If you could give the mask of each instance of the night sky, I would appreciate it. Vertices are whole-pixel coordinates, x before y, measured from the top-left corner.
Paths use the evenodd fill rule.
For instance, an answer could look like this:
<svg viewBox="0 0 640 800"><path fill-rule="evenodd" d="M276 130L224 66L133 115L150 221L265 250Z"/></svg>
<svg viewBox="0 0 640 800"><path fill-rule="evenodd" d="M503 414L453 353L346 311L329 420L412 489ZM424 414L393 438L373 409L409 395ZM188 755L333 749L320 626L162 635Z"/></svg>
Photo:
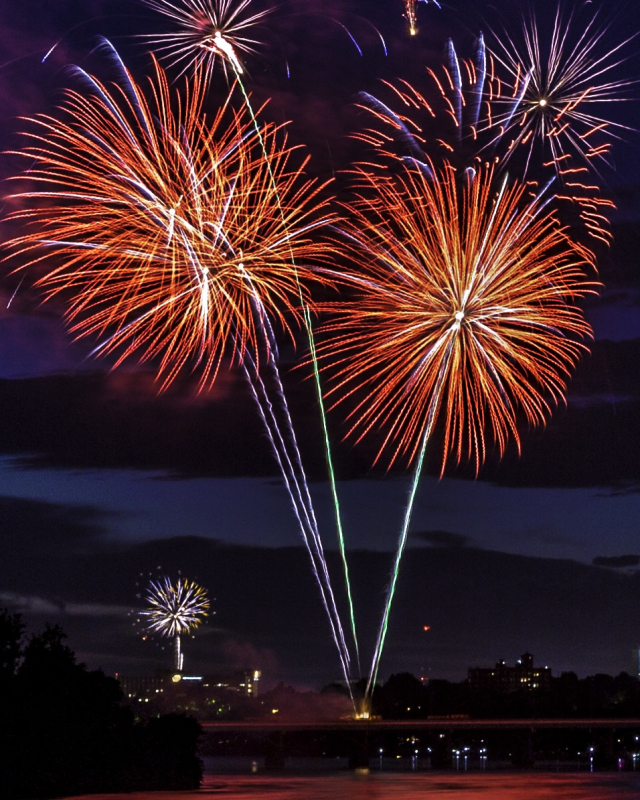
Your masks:
<svg viewBox="0 0 640 800"><path fill-rule="evenodd" d="M4 268L0 289L0 605L24 612L32 628L59 622L69 634L71 645L90 667L139 675L170 664L169 651L141 640L132 623L141 574L161 569L196 579L209 589L217 613L186 647L186 670L217 671L246 666L262 668L267 682L282 680L315 688L340 676L337 658L289 503L241 373L224 369L211 390L197 395L197 376L184 375L161 396L150 368L118 367L90 358L91 341L71 342L56 302L46 303L26 279L10 302L19 281ZM597 251L603 291L584 306L596 336L571 381L566 405L557 409L545 430L522 431L522 455L510 449L501 463L491 452L477 480L465 465L438 480L440 457L433 449L419 493L380 677L399 671L460 680L469 666L487 666L502 658L512 662L528 649L555 673L572 669L581 675L632 669L631 652L640 642L640 167L637 132L627 131L613 149L615 169L602 169L605 192L616 201L613 247ZM271 97L265 115L274 121L291 120L290 139L310 149L312 173L337 180L359 149L349 136L362 122L354 103L359 91L377 92L382 78L404 77L420 87L427 66L440 65L448 36L463 54L480 31L520 30L518 3L451 0L439 10L433 3L419 5L419 35L408 37L400 0L290 0L279 5L258 28L259 53L247 59L248 83L257 103ZM108 36L138 79L150 73L150 60L139 34L162 32L168 23L135 0L0 0L0 150L20 147L21 117L52 111L67 86L78 86L68 68L73 63L108 80L115 78L96 37ZM409 483L408 472L372 470L375 441L356 446L342 440L346 429L340 410L329 416L363 643L370 653ZM338 577L331 509L312 385L295 365L301 354L285 343L282 353L284 380L330 559ZM635 32L634 4L610 1L574 4L590 11L602 5L602 20L611 26L601 43L603 51ZM637 85L628 87L629 103L612 104L607 113L619 123L638 128ZM616 75L634 81L640 74L636 43L625 46ZM3 180L25 166L7 151L0 160ZM218 72L209 98L212 109L227 89ZM540 26L552 20L554 3L546 3ZM363 51L361 56L342 26L347 26ZM385 36L386 57L374 26Z"/></svg>

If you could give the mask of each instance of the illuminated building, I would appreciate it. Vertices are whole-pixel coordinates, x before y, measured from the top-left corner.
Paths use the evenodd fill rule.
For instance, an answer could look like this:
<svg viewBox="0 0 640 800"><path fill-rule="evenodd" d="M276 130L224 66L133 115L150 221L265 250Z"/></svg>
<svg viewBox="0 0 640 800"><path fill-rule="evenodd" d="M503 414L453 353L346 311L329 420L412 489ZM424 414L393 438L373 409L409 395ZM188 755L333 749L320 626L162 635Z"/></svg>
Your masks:
<svg viewBox="0 0 640 800"><path fill-rule="evenodd" d="M197 716L223 708L228 709L239 702L249 702L258 697L261 671L257 669L246 669L227 675L187 675L180 671L160 670L153 676L126 676L116 675L126 699L135 709L139 708L138 704L150 704L149 711L187 711Z"/></svg>
<svg viewBox="0 0 640 800"><path fill-rule="evenodd" d="M116 673L115 677L119 682L125 698L130 699L138 698L147 699L164 692L167 680L167 676L163 673L159 673L153 676L122 676Z"/></svg>
<svg viewBox="0 0 640 800"><path fill-rule="evenodd" d="M234 673L229 678L216 678L209 675L208 680L217 688L222 688L230 692L234 692L247 697L257 698L259 682L261 674L260 670L245 670Z"/></svg>
<svg viewBox="0 0 640 800"><path fill-rule="evenodd" d="M524 653L514 666L508 666L504 660L499 661L493 668L472 667L468 671L469 685L472 690L508 693L523 690L545 690L550 687L552 678L551 669L547 667L534 667L533 655L529 653Z"/></svg>

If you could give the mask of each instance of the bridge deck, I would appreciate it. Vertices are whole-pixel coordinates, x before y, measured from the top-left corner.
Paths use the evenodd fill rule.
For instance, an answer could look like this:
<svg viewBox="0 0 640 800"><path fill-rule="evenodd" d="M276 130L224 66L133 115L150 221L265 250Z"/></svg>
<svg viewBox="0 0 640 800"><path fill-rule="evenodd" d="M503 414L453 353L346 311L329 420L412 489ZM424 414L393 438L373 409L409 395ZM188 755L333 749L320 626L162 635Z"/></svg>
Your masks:
<svg viewBox="0 0 640 800"><path fill-rule="evenodd" d="M497 720L485 719L454 719L396 720L291 721L284 719L275 719L238 722L223 721L201 722L203 729L208 732L224 732L251 733L309 731L319 732L369 730L427 731L465 729L471 730L526 729L574 729L578 728L599 729L605 728L619 730L636 728L640 731L640 719L501 719Z"/></svg>

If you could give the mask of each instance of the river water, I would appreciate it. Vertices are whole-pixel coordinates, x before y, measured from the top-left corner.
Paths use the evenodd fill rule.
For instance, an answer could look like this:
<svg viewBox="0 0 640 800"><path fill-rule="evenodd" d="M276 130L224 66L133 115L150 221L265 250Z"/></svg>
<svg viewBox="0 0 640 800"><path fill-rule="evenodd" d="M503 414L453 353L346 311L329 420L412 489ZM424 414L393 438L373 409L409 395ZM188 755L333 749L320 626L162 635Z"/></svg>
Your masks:
<svg viewBox="0 0 640 800"><path fill-rule="evenodd" d="M438 773L399 774L373 772L367 774L349 773L310 775L263 774L247 775L206 775L201 789L193 792L150 792L121 795L92 795L74 800L187 800L204 800L216 798L223 800L609 800L640 800L640 773L608 773L574 774L527 773L472 774Z"/></svg>

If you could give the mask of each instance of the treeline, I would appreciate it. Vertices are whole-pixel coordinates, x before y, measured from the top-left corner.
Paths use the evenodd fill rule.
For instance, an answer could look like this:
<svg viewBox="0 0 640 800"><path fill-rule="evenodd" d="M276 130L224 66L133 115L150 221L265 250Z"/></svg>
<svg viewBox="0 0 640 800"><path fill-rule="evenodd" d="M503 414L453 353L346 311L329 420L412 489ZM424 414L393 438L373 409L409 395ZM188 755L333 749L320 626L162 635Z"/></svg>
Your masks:
<svg viewBox="0 0 640 800"><path fill-rule="evenodd" d="M431 717L465 716L474 719L544 718L572 719L585 718L640 718L640 680L624 672L616 676L600 674L580 679L574 672L564 672L560 677L552 678L548 688L525 689L511 692L487 689L473 689L468 680L458 682L436 679L423 682L410 673L392 674L387 681L376 685L370 710L373 715L385 719L425 719ZM319 692L299 691L281 684L261 696L261 713L267 715L277 709L280 718L333 719L350 714L352 707L345 684L335 683L325 687ZM362 706L366 682L362 681L351 686L357 706ZM252 716L256 714L255 705L250 711Z"/></svg>
<svg viewBox="0 0 640 800"><path fill-rule="evenodd" d="M526 689L513 692L502 692L488 689L474 690L467 681L455 683L444 680L432 680L423 683L410 673L393 674L384 684L377 687L373 697L373 713L387 719L416 719L434 716L467 715L471 718L603 718L640 718L640 680L623 672L615 676L599 674L581 679L573 672L564 672L560 677L552 678L549 688Z"/></svg>
<svg viewBox="0 0 640 800"><path fill-rule="evenodd" d="M195 752L201 727L193 719L180 715L168 715L144 721L136 721L132 711L124 705L118 682L99 671L89 671L84 664L78 664L74 653L65 643L66 638L60 627L48 627L42 632L27 638L21 616L0 611L0 750L1 756L0 799L9 800L28 798L51 798L77 794L150 790L195 789L201 784L202 766Z"/></svg>

